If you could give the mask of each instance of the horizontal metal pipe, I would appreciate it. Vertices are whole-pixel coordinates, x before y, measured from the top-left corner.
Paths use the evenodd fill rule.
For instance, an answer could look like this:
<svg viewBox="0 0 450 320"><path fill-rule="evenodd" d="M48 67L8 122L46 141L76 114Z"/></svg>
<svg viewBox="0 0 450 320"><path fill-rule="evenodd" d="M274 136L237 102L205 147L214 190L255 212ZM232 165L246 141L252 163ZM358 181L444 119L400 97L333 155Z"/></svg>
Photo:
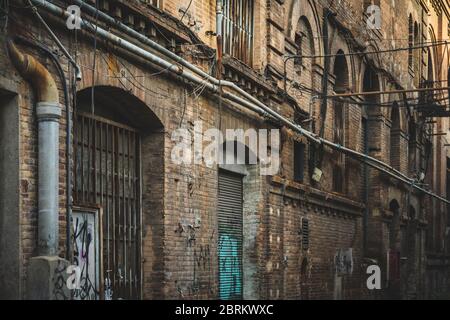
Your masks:
<svg viewBox="0 0 450 320"><path fill-rule="evenodd" d="M74 67L76 72L76 77L77 81L81 81L82 79L82 75L81 70L79 66L75 61L61 42L52 30L39 13L36 7L32 5L32 9L34 13L45 28L51 37L66 57ZM31 0L28 0L28 2L31 6Z"/></svg>
<svg viewBox="0 0 450 320"><path fill-rule="evenodd" d="M351 154L357 156L357 160L367 164L369 166L383 172L400 181L418 190L438 199L450 205L450 201L431 192L427 190L422 188L416 184L415 180L408 177L397 170L391 167L390 166L390 171L378 166L377 164L384 166L387 164L379 160L344 147L335 144L326 140L322 139L320 140L325 144L344 153ZM375 162L373 163L369 161Z"/></svg>
<svg viewBox="0 0 450 320"><path fill-rule="evenodd" d="M98 18L106 23L116 27L121 31L136 39L142 43L152 48L170 58L184 67L192 71L206 80L217 86L227 87L237 92L245 97L264 110L268 114L281 121L289 127L297 131L300 130L302 134L306 136L315 142L319 143L318 139L314 137L314 135L304 129L300 126L291 122L268 107L260 101L239 87L234 83L229 81L219 80L195 66L179 56L157 43L112 17L85 2L81 0L75 0L75 3L92 15L98 16ZM37 1L42 3L42 0Z"/></svg>
<svg viewBox="0 0 450 320"><path fill-rule="evenodd" d="M187 72L182 68L167 61L146 50L99 27L94 27L89 23L81 20L81 27L87 29L92 32L96 32L97 35L127 50L184 78L197 84L202 84L210 91L214 93L219 93L219 85L230 88L239 93L250 101L244 99L229 92L224 92L222 97L240 104L263 116L269 116L274 119L279 121L300 134L305 136L312 141L319 144L324 144L341 151L355 156L359 160L364 159L365 163L417 189L446 203L450 203L449 201L414 184L414 179L409 178L399 171L379 160L318 137L313 133L306 130L299 125L292 122L276 112L245 91L238 87L235 83L227 81L220 81L163 47L98 10L98 17L117 26L121 30L135 37L139 40L174 60L181 65L203 77L202 79L191 73ZM44 0L30 0L56 15L67 17L70 15L60 8ZM97 9L93 8L81 0L75 0L92 12L97 13ZM371 160L374 164L369 163Z"/></svg>
<svg viewBox="0 0 450 320"><path fill-rule="evenodd" d="M327 97L328 98L341 98L359 96L363 96L384 95L399 94L410 93L436 91L446 91L450 90L450 87L437 87L435 88L426 88L408 89L400 90L372 91L364 92L346 93L329 95L325 96L320 96L323 98Z"/></svg>

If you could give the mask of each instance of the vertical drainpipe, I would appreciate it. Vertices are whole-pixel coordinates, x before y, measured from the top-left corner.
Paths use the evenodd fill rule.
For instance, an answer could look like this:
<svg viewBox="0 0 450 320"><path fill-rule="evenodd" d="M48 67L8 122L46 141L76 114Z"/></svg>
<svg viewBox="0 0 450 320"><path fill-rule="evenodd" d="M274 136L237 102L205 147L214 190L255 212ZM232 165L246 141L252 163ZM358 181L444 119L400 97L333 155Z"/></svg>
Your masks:
<svg viewBox="0 0 450 320"><path fill-rule="evenodd" d="M221 58L222 54L222 39L223 33L222 29L223 23L223 0L217 0L216 7L216 29L217 45L218 59Z"/></svg>
<svg viewBox="0 0 450 320"><path fill-rule="evenodd" d="M8 41L8 51L11 59L14 65L22 76L29 81L35 92L36 96L36 111L38 126L38 256L58 256L59 208L59 198L58 194L59 174L59 120L61 116L61 107L59 103L59 94L55 81L47 69L32 56L20 52L12 41Z"/></svg>

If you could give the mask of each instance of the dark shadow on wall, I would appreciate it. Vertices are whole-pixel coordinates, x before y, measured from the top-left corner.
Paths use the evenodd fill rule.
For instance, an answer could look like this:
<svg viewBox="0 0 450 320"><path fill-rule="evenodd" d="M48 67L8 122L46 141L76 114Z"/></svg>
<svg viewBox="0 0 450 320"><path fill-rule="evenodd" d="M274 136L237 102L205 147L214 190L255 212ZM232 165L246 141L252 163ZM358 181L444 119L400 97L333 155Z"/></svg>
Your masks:
<svg viewBox="0 0 450 320"><path fill-rule="evenodd" d="M19 195L19 115L17 96L5 91L0 90L0 300L5 299L20 299L20 255L20 228Z"/></svg>

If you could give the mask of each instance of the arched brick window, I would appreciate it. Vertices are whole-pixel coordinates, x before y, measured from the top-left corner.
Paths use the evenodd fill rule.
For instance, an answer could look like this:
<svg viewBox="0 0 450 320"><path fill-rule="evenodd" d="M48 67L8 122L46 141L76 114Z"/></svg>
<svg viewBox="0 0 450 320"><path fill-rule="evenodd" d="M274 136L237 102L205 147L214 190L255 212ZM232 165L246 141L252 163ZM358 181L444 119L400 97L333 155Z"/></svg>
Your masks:
<svg viewBox="0 0 450 320"><path fill-rule="evenodd" d="M419 46L421 41L420 34L420 27L418 23L416 21L414 24L414 44L413 42L414 47L418 47ZM419 72L419 66L420 54L420 50L416 49L414 49L413 59L414 61L413 65L414 71L415 73Z"/></svg>
<svg viewBox="0 0 450 320"><path fill-rule="evenodd" d="M361 127L361 151L365 154L370 154L371 148L376 150L380 145L380 139L376 135L372 134L378 130L376 121L369 121L370 118L380 114L379 99L379 95L366 95L363 100L368 104L363 109ZM380 91L379 78L375 70L371 65L367 65L364 72L363 83L363 92ZM369 195L368 187L369 181L369 167L362 163L361 170L361 182L360 180L362 198L366 199Z"/></svg>
<svg viewBox="0 0 450 320"><path fill-rule="evenodd" d="M390 162L391 166L398 170L400 169L401 154L400 151L400 136L401 132L400 125L400 114L398 105L395 102L392 107L391 114L391 118L390 141Z"/></svg>
<svg viewBox="0 0 450 320"><path fill-rule="evenodd" d="M296 33L295 38L295 43L297 46L297 55L301 57L294 60L294 66L296 73L302 76L301 80L308 86L311 86L312 78L312 67L314 59L307 58L303 60L302 56L312 56L315 54L314 49L314 42L312 30L309 22L306 17L301 17L298 24Z"/></svg>
<svg viewBox="0 0 450 320"><path fill-rule="evenodd" d="M408 20L408 48L409 46L408 55L408 65L411 70L413 67L413 49L412 49L414 42L414 24L412 15L410 13Z"/></svg>
<svg viewBox="0 0 450 320"><path fill-rule="evenodd" d="M420 159L420 155L417 154L418 150L417 145L418 144L417 139L417 131L416 124L414 118L411 118L408 123L409 148L409 169L412 175L413 175L418 172L419 167L418 160Z"/></svg>
<svg viewBox="0 0 450 320"><path fill-rule="evenodd" d="M349 86L349 71L346 58L343 51L339 50L335 59L334 69L333 71L335 78L334 92L341 93L347 91ZM334 100L333 105L333 141L338 144L343 145L345 144L345 137L344 133L345 127L345 103L341 100ZM345 175L344 172L344 162L345 158L343 154L338 151L333 157L334 161L333 168L333 191L340 193L344 192L343 184Z"/></svg>

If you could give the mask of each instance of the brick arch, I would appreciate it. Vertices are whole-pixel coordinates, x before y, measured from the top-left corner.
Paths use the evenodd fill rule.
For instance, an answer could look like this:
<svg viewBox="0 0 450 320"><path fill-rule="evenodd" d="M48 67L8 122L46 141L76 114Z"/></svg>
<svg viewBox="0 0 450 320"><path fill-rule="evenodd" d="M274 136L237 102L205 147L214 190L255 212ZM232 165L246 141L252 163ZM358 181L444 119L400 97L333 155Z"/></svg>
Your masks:
<svg viewBox="0 0 450 320"><path fill-rule="evenodd" d="M357 70L357 75L355 75L356 87L358 92L364 92L364 77L366 72L368 68L376 69L381 66L381 59L379 55L376 55L367 55L371 60L370 62L374 65L369 65L366 59L360 59L358 66L359 66L359 70ZM367 46L366 52L376 52L381 50L376 43L372 43ZM380 91L384 89L383 79L379 73L375 70L372 70L377 74L378 78L378 87ZM380 102L383 102L385 96L381 95L380 98Z"/></svg>
<svg viewBox="0 0 450 320"><path fill-rule="evenodd" d="M164 297L165 287L160 285L164 279L164 274L159 270L167 256L163 246L164 239L162 235L166 232L164 213L166 211L165 200L166 179L164 170L166 155L165 125L160 112L157 108L149 103L151 96L141 92L136 88L129 90L126 81L120 82L118 78L113 76L117 71L116 66L108 65L100 57L97 61L97 72L94 83L92 79L92 72L88 67L83 67L83 80L78 84L77 103L80 111L90 111L91 87L95 85L96 117L105 124L108 123L119 128L130 128L136 130L139 141L140 182L140 189L142 196L139 206L140 213L139 217L142 232L139 239L139 249L142 255L137 270L142 280L139 284L143 290L139 289L138 298L153 299ZM81 65L90 66L92 62L87 55ZM119 294L119 290L113 288L113 292ZM121 266L112 264L116 270ZM110 211L109 216L113 217L114 213ZM118 294L115 298L123 297ZM138 73L137 69L132 71Z"/></svg>
<svg viewBox="0 0 450 320"><path fill-rule="evenodd" d="M305 27L311 42L312 46L311 54L314 55L315 55L316 50L315 45L316 45L316 41L314 39L314 35L312 27L307 17L303 15L303 16L300 17L296 26L296 32L297 32L301 31L299 29L303 26ZM315 59L312 59L313 63ZM294 38L295 40L295 35Z"/></svg>
<svg viewBox="0 0 450 320"><path fill-rule="evenodd" d="M164 129L164 125L157 115L148 107L146 103L131 93L119 87L112 86L96 85L94 88L94 101L95 99L94 109L97 104L97 109L102 110L108 109L106 117L109 118L117 118L116 122L123 122L142 131L152 131ZM90 112L89 108L92 95L92 87L88 87L77 92L77 101L84 101L82 107L87 110L83 111Z"/></svg>
<svg viewBox="0 0 450 320"><path fill-rule="evenodd" d="M314 39L319 39L322 33L321 28L321 19L313 0L291 0L284 5L287 9L287 17L286 22L285 35L293 41L295 41L295 35L298 22L303 18L307 21L311 27L312 32ZM321 41L314 40L314 48L315 54L319 55L323 55L323 50L322 46Z"/></svg>
<svg viewBox="0 0 450 320"><path fill-rule="evenodd" d="M134 66L125 60L119 60L120 58L109 55L103 58L97 53L96 62L96 68L95 81L93 81L93 76L91 67L93 64L93 53L88 53L79 56L79 62L83 76L82 80L77 85L77 93L87 90L94 85L97 88L109 88L114 91L124 94L137 104L140 108L141 112L154 114L161 126L166 128L166 117L164 113L164 108L159 108L150 96L146 91L150 89L150 84L143 82L146 77L140 77L129 81L125 78L131 77L130 72L134 74L145 75L147 71ZM123 70L125 73L123 78L120 77ZM153 92L156 96L157 91Z"/></svg>
<svg viewBox="0 0 450 320"><path fill-rule="evenodd" d="M350 48L349 48L345 42L340 41L340 38L335 39L332 43L330 50L330 54L337 55L341 53L344 54L344 58L345 60L348 72L348 88L352 91L355 87L355 70L352 56L345 55L351 52ZM331 57L331 63L329 71L331 74L335 70L335 66L336 62L341 57L337 56Z"/></svg>
<svg viewBox="0 0 450 320"><path fill-rule="evenodd" d="M408 117L407 110L403 105L402 99L403 98L398 95L391 95L389 99L389 101L393 101L392 106L397 106L398 112L398 125L401 132L406 133L408 132ZM393 113L391 108L382 108L387 110L385 110L385 111L387 118L391 121L391 125L393 125L393 121L392 117Z"/></svg>
<svg viewBox="0 0 450 320"><path fill-rule="evenodd" d="M411 16L413 20L413 22L417 22L421 20L416 8L413 2L408 2L406 14L406 18L407 17Z"/></svg>

